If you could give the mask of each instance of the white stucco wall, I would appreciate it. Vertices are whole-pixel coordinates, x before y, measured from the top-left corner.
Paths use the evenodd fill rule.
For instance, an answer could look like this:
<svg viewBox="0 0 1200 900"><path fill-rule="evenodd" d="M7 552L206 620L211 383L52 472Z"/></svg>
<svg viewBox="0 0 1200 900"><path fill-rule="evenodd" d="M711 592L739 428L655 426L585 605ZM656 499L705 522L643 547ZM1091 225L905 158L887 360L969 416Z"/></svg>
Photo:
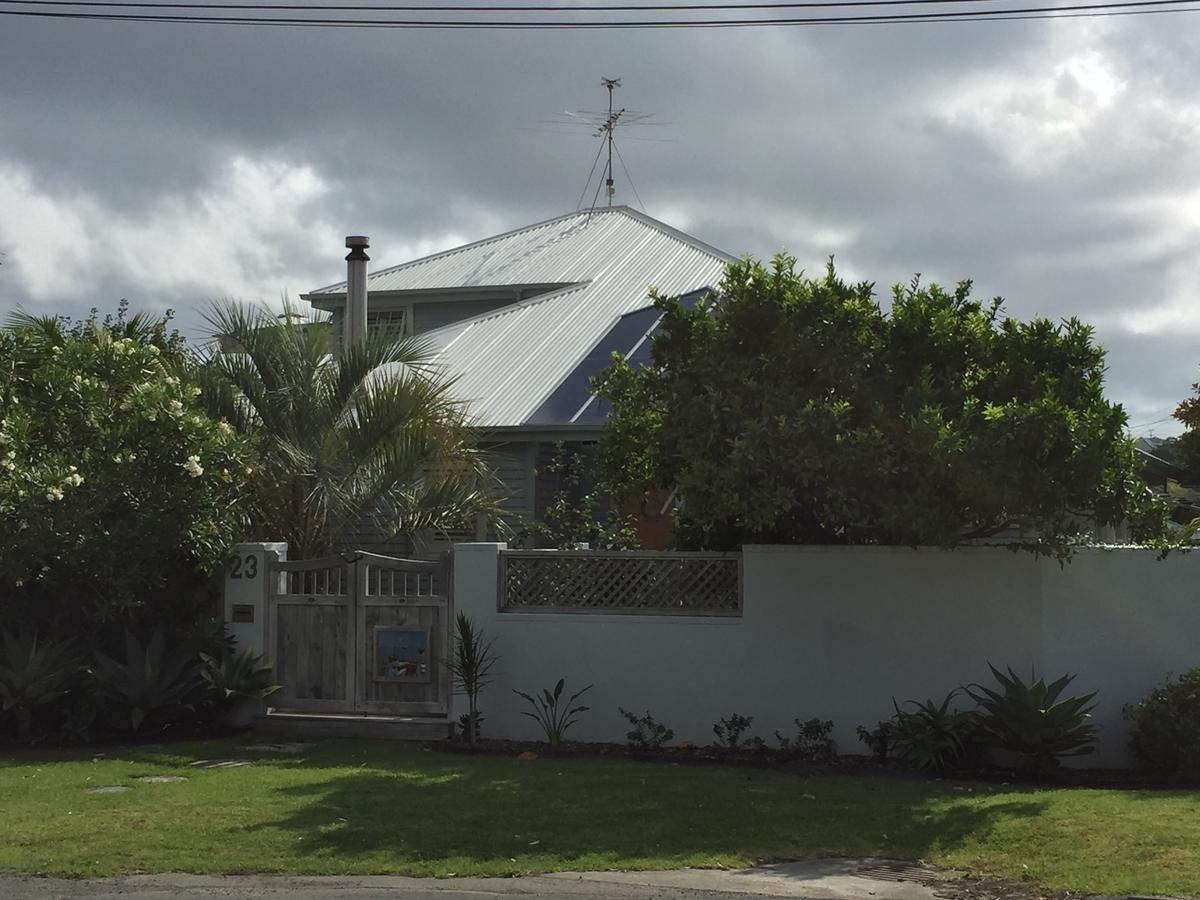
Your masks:
<svg viewBox="0 0 1200 900"><path fill-rule="evenodd" d="M496 639L497 677L481 700L487 734L498 737L537 738L537 725L518 714L527 707L511 688L533 692L566 676L568 689L595 684L585 698L591 707L570 735L577 739L622 741L628 728L617 707L651 713L676 731L676 740L711 743L713 722L734 712L754 716L754 732L771 741L774 729L791 732L793 719L832 718L838 743L847 752L864 752L854 729L891 715L891 699L942 697L952 687L970 681L991 681L986 662L1055 677L1068 670L1079 675L1071 690L1100 690L1095 718L1102 729L1099 754L1084 760L1091 765L1120 765L1127 760L1121 709L1167 675L1200 663L1200 554L1176 554L1160 562L1152 551L1087 549L1066 566L999 548L973 548L950 551L899 548L747 547L744 553L744 615L738 618L625 615L498 613L498 544L466 544L455 547L455 603Z"/></svg>

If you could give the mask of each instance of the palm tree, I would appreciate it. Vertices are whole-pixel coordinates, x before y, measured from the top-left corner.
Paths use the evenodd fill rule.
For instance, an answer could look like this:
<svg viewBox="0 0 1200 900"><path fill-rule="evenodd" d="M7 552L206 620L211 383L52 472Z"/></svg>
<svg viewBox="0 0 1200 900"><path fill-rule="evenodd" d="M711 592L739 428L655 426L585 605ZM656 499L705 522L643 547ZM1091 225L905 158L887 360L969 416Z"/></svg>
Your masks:
<svg viewBox="0 0 1200 900"><path fill-rule="evenodd" d="M339 352L328 319L306 319L287 301L282 317L261 306L249 307L225 301L213 305L206 316L214 338L198 369L197 379L210 412L255 438L260 456L253 483L252 518L256 534L263 539L286 540L294 558L313 558L344 542L348 529L367 519L386 537L460 528L476 516L493 512L493 478L479 455L461 403L451 395L452 382L434 366L428 343L376 330L350 350Z"/></svg>

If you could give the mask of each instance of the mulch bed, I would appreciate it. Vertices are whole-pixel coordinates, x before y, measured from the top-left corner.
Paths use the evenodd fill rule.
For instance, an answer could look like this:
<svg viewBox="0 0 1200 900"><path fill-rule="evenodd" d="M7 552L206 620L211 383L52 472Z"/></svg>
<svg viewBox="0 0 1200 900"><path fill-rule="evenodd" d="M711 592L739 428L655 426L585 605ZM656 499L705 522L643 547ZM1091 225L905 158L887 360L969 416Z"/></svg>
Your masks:
<svg viewBox="0 0 1200 900"><path fill-rule="evenodd" d="M882 763L874 756L847 754L822 763L804 760L777 749L731 749L715 745L703 746L684 745L650 749L612 743L564 742L554 749L542 742L483 739L471 746L457 739L438 744L438 750L468 754L512 756L527 754L547 758L602 757L681 765L729 765L776 769L811 775L849 774L854 775L876 775L927 780L972 781L1008 786L1013 785L1053 788L1096 788L1126 790L1182 788L1195 789L1196 785L1173 784L1135 770L1063 768L1051 773L1038 775L994 767L984 767L947 773L920 772L896 763Z"/></svg>

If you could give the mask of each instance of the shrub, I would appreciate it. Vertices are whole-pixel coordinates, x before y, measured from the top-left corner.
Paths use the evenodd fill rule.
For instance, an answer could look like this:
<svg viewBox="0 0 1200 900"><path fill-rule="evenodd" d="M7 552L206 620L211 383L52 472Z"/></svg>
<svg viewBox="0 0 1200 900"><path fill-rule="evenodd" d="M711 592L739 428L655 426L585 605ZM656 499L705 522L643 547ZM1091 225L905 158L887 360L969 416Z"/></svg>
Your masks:
<svg viewBox="0 0 1200 900"><path fill-rule="evenodd" d="M35 708L49 704L63 696L77 669L77 660L71 645L40 642L36 630L14 635L6 631L0 632L0 710L15 712L18 741L29 742L32 736L33 715Z"/></svg>
<svg viewBox="0 0 1200 900"><path fill-rule="evenodd" d="M1124 715L1131 725L1130 746L1138 765L1160 774L1192 781L1200 780L1200 667L1196 667L1157 687L1146 697L1136 703L1125 706Z"/></svg>
<svg viewBox="0 0 1200 900"><path fill-rule="evenodd" d="M458 735L464 740L472 744L480 737L484 716L479 710L473 713L469 712L461 714L457 720Z"/></svg>
<svg viewBox="0 0 1200 900"><path fill-rule="evenodd" d="M179 713L192 709L206 697L197 655L168 647L163 630L156 630L145 645L128 631L125 638L126 649L124 662L119 662L97 652L94 673L96 695L116 705L135 734L148 718L162 725Z"/></svg>
<svg viewBox="0 0 1200 900"><path fill-rule="evenodd" d="M999 691L978 684L967 687L964 691L983 708L979 718L980 731L987 746L1014 753L1018 767L1029 771L1042 772L1058 767L1061 757L1086 755L1093 752L1096 737L1095 728L1089 721L1095 692L1079 697L1059 698L1075 676L1065 675L1048 685L1038 677L1027 685L1009 667L1007 675L988 665L1000 687Z"/></svg>
<svg viewBox="0 0 1200 900"><path fill-rule="evenodd" d="M590 684L572 695L564 702L561 700L566 680L561 678L552 690L544 689L536 697L514 689L514 693L523 698L533 707L533 712L527 711L521 714L534 720L542 728L546 741L552 747L557 747L561 742L566 732L577 720L577 714L591 709L585 705L572 706L578 698L592 688Z"/></svg>
<svg viewBox="0 0 1200 900"><path fill-rule="evenodd" d="M856 733L860 741L867 747L880 763L886 763L890 757L894 741L894 724L892 720L880 720L874 729L869 729L862 725L857 726Z"/></svg>
<svg viewBox="0 0 1200 900"><path fill-rule="evenodd" d="M741 743L742 737L751 727L753 720L753 716L745 716L735 713L728 717L720 720L713 725L713 731L717 738L718 744L729 749L737 749Z"/></svg>
<svg viewBox="0 0 1200 900"><path fill-rule="evenodd" d="M628 741L631 746L644 750L655 750L660 748L667 742L674 738L674 731L653 718L648 710L645 715L640 717L622 708L618 708L621 714L633 727L626 735Z"/></svg>
<svg viewBox="0 0 1200 900"><path fill-rule="evenodd" d="M903 705L914 707L911 711L903 708L893 699L895 714L891 730L893 748L899 756L921 770L943 771L961 767L971 758L979 728L975 714L951 709L951 704L960 692L959 688L948 693L940 704L931 699L921 702L910 700Z"/></svg>
<svg viewBox="0 0 1200 900"><path fill-rule="evenodd" d="M244 442L225 424L212 421L199 407L181 343L165 333L166 322L136 316L126 322L122 312L115 321L76 323L14 315L0 334L0 600L11 600L8 614L57 638L80 637L94 645L98 635L118 643L123 629L151 619L158 624L178 622L184 631L206 601L195 588L220 567L229 546L241 535L243 483L251 466Z"/></svg>
<svg viewBox="0 0 1200 900"><path fill-rule="evenodd" d="M836 753L836 745L831 736L833 725L832 720L822 720L813 718L803 722L797 718L793 721L798 730L796 737L790 738L776 731L775 736L782 750L797 759L812 762L826 763L832 761Z"/></svg>

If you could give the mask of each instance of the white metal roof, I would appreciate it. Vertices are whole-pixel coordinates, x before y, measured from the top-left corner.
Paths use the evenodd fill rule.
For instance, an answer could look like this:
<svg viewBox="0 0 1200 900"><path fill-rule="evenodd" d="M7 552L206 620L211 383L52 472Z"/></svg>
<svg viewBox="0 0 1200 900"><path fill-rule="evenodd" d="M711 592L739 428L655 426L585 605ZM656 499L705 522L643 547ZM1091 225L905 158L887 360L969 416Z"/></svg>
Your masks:
<svg viewBox="0 0 1200 900"><path fill-rule="evenodd" d="M659 231L713 256L729 259L724 253L624 205L596 210L572 213L368 274L368 292L381 292L569 283L593 279L637 233L648 228ZM304 296L345 295L346 285L345 281L312 291Z"/></svg>
<svg viewBox="0 0 1200 900"><path fill-rule="evenodd" d="M438 362L457 379L455 392L466 401L477 424L488 427L520 427L623 314L644 306L651 286L670 296L717 284L733 257L645 215L622 206L574 213L368 275L368 291L396 291L527 284L569 284L564 288L423 334L436 348ZM345 294L345 282L316 291L312 294Z"/></svg>

